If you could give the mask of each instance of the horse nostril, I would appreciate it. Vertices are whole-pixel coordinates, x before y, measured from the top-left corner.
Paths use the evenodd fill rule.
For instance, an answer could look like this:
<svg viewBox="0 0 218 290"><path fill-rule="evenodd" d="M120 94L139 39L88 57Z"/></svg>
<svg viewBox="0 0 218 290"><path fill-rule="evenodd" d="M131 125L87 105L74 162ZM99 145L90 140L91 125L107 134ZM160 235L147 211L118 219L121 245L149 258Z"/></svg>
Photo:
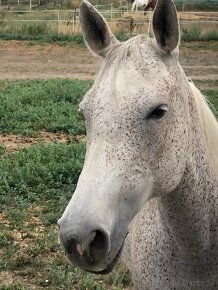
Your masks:
<svg viewBox="0 0 218 290"><path fill-rule="evenodd" d="M87 260L89 260L89 262L96 262L102 259L107 253L109 249L109 245L107 235L102 232L98 230L90 233L88 237L81 242L80 243L78 242L75 246L75 240L74 242L75 248L77 252L80 256L81 258L82 256ZM73 242L71 239L71 243ZM72 246L71 249L73 248ZM69 247L68 250L69 252Z"/></svg>
<svg viewBox="0 0 218 290"><path fill-rule="evenodd" d="M106 234L98 230L97 230L94 238L90 245L90 251L93 257L95 257L95 261L101 259L108 253L109 249L109 242Z"/></svg>
<svg viewBox="0 0 218 290"><path fill-rule="evenodd" d="M72 255L78 258L83 259L90 263L98 262L99 261L103 259L107 254L109 250L110 245L109 244L109 239L108 235L105 232L98 230L89 233L89 235L82 239L81 238L80 236L72 236L69 238L61 233L60 234L60 239L61 243L68 255Z"/></svg>
<svg viewBox="0 0 218 290"><path fill-rule="evenodd" d="M71 254L75 251L77 242L77 239L73 238L71 238L71 239L64 243L64 247L67 254Z"/></svg>

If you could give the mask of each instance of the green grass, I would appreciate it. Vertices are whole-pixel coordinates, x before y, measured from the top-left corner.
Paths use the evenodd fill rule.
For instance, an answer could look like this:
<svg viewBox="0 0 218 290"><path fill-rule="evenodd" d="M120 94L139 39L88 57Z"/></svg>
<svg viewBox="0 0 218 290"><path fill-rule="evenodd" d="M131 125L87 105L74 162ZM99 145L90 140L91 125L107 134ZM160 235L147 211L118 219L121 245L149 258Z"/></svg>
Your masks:
<svg viewBox="0 0 218 290"><path fill-rule="evenodd" d="M83 37L81 33L72 34L68 34L58 33L58 29L57 24L50 25L45 22L41 23L26 22L21 24L17 24L16 22L9 22L11 21L0 23L0 40L18 40L31 41L39 43L61 43L59 44L73 43L85 48L85 43ZM218 35L217 31L213 30L203 33L199 27L195 25L191 25L189 29L183 29L181 36L181 40L186 43L186 42L199 41L203 42L210 41L218 41ZM131 37L129 34L124 32L121 30L116 32L116 36L119 41L125 41ZM26 15L20 15L23 17Z"/></svg>
<svg viewBox="0 0 218 290"><path fill-rule="evenodd" d="M99 289L121 289L131 283L131 278L129 272L121 267L118 267L116 271L105 277L87 274L69 265L65 258L63 253L58 245L57 236L56 224L73 193L83 163L85 148L85 143L72 143L68 144L39 144L9 155L3 155L0 164L0 197L1 211L4 215L5 223L0 225L0 246L1 252L0 269L14 274L14 281L18 280L19 284L15 284L1 289L26 289L25 281L30 282L40 288L53 289L86 289L90 290Z"/></svg>
<svg viewBox="0 0 218 290"><path fill-rule="evenodd" d="M181 36L181 40L185 42L196 41L217 41L218 39L218 32L214 30L203 33L199 27L195 25L193 25L188 29L184 29L182 32Z"/></svg>
<svg viewBox="0 0 218 290"><path fill-rule="evenodd" d="M12 24L4 26L0 31L0 40L13 40L28 41L40 43L57 43L61 44L72 43L76 44L82 47L86 47L82 33L70 34L61 34L63 33L58 34L57 31L51 29L47 24L35 23L31 23L27 24L24 24L20 26L12 25ZM116 34L117 39L120 41L124 41L130 38L128 34L122 31L118 31Z"/></svg>
<svg viewBox="0 0 218 290"><path fill-rule="evenodd" d="M103 277L88 274L70 265L58 243L57 223L73 194L83 163L85 152L85 141L77 141L64 144L53 143L47 144L41 143L13 153L5 153L4 146L0 146L0 221L5 221L0 223L0 270L9 273L14 281L9 285L2 283L0 289L4 290L22 289L20 290L32 289L33 284L36 289L50 289L103 290L108 289L121 290L131 284L131 275L122 265L118 265L114 272ZM87 89L88 82L75 81L58 79L58 80L41 81L31 80L12 82L0 82L0 96L2 105L0 126L5 132L16 133L37 132L42 129L71 132L78 134L84 134L84 126L82 117L77 115L78 104Z"/></svg>
<svg viewBox="0 0 218 290"><path fill-rule="evenodd" d="M54 32L52 33L44 34L32 35L28 33L24 34L20 32L19 32L0 31L0 39L3 40L14 40L27 41L31 41L39 43L60 43L58 44L74 43L80 45L81 47L85 47L85 43L82 34L76 34L72 35L66 34L58 34Z"/></svg>
<svg viewBox="0 0 218 290"><path fill-rule="evenodd" d="M29 136L37 134L40 130L43 130L54 132L61 131L76 135L85 133L85 129L82 114L77 110L79 109L78 105L87 89L90 82L86 81L64 80L60 79L40 81L34 80L11 82L0 82L0 131L6 133L20 134Z"/></svg>
<svg viewBox="0 0 218 290"><path fill-rule="evenodd" d="M66 31L69 27L67 27L67 22L72 16L72 11L60 10L58 15L57 11L47 10L38 10L40 9L33 10L29 13L24 12L24 6L17 6L17 9L8 11L4 10L0 11L0 39L5 40L18 40L33 41L39 43L45 42L51 43L55 42L62 43L73 43L78 44L81 46L85 46L83 37L81 33L74 34L71 32L65 33L58 33L58 32ZM218 40L218 34L216 30L203 33L197 25L190 25L189 29L184 29L182 33L181 39L186 42L195 41L205 41ZM118 40L124 41L128 39L130 35L119 30L116 34ZM74 4L76 4L69 0L64 3L64 6L74 10ZM101 7L104 11L104 16L110 17L110 11L108 11L108 7ZM211 9L211 7L216 8L211 2L210 5L203 5L203 6ZM120 14L114 14L115 20L120 18ZM58 26L58 19L67 20L60 23L62 24ZM97 0L97 3L95 0L95 6L99 2L106 2L102 0ZM114 7L118 5L119 8L119 3L117 2ZM56 9L52 4L52 8ZM107 10L107 16L105 13ZM35 22L32 20L35 19Z"/></svg>
<svg viewBox="0 0 218 290"><path fill-rule="evenodd" d="M81 33L73 34L59 34L55 31L51 31L48 26L43 26L40 24L24 24L23 26L18 28L14 28L7 26L3 29L0 30L0 40L14 40L27 41L31 41L39 43L59 43L61 44L72 43L82 46L80 47L85 47L85 43L83 37ZM198 27L194 26L190 28L185 30L184 29L181 35L181 39L183 42L202 41L200 42L213 41L218 41L218 35L217 31L212 30L205 33L202 33ZM117 31L115 35L119 41L124 41L128 40L131 36L127 33L122 31Z"/></svg>
<svg viewBox="0 0 218 290"><path fill-rule="evenodd" d="M73 34L59 34L53 30L53 32L48 29L44 30L41 25L37 24L32 24L26 25L26 24L19 28L13 29L10 27L5 28L0 31L0 40L13 40L26 41L30 41L38 43L57 43L61 44L72 43L79 45L82 47L86 47L83 37L81 33ZM212 41L218 41L218 35L217 31L212 30L205 33L202 33L198 27L194 26L190 28L185 30L184 29L181 35L181 40L186 43L187 42L199 41L203 42ZM119 41L124 41L128 40L131 36L129 34L122 31L117 31L115 35Z"/></svg>
<svg viewBox="0 0 218 290"><path fill-rule="evenodd" d="M14 153L5 153L4 147L0 145L0 251L1 255L0 264L0 270L8 273L13 278L13 282L9 285L2 283L0 290L25 290L33 289L33 285L37 289L66 290L104 290L108 289L115 290L128 289L132 282L130 272L120 263L111 274L104 276L98 276L86 273L70 265L66 259L58 243L56 222L61 216L73 193L83 164L85 152L85 143L81 141L65 144L52 143L48 144L40 143ZM64 80L37 81L0 82L0 96L3 108L0 115L4 114L4 119L1 119L0 125L7 132L14 133L18 132L23 133L52 128L57 131L62 130L69 132L74 131L78 134L83 134L84 131L77 128L84 128L82 117L78 116L74 117L78 104L87 88L88 82ZM204 93L218 110L218 103L217 90L205 90ZM63 106L64 110L56 111L56 114L63 114L62 118L56 120L57 116L50 113L54 104L55 108ZM33 118L32 113L38 111L43 121L37 119ZM69 126L63 128L61 124L64 119ZM68 106L76 109L71 111L66 110L65 102ZM53 123L58 124L54 128ZM43 124L38 127L38 123ZM10 119L14 120L8 123ZM75 123L71 123L73 119Z"/></svg>
<svg viewBox="0 0 218 290"><path fill-rule="evenodd" d="M73 43L77 44L85 48L85 43L83 37L81 33L77 33L75 34L68 32L68 34L64 33L58 33L59 28L57 21L58 16L56 11L40 11L36 10L31 13L22 13L18 11L14 11L13 13L5 11L0 11L0 39L5 40L20 40L31 41L39 43L61 43L59 44ZM203 42L208 41L218 41L218 32L215 30L204 32L196 25L190 25L190 27L182 30L181 39L184 42L201 41ZM125 41L131 37L129 34L124 32L121 30L116 32L116 37L121 41ZM59 16L63 19L68 19L72 16L72 12L61 11ZM42 19L42 22L33 22L32 19ZM48 20L52 20L52 23L45 22ZM20 22L20 20L25 20L25 22ZM118 19L121 15L117 15ZM62 27L66 24L62 24Z"/></svg>
<svg viewBox="0 0 218 290"><path fill-rule="evenodd" d="M84 148L84 143L54 144L46 145L42 143L35 146L32 146L17 153L2 156L0 164L0 193L1 191L0 207L2 210L7 209L8 205L16 204L20 206L40 200L44 202L49 199L53 200L53 202L57 202L57 206L63 203L62 196L63 195L69 198L69 194L65 194L69 191L72 192L75 188L76 183L83 164ZM14 192L19 194L15 197Z"/></svg>

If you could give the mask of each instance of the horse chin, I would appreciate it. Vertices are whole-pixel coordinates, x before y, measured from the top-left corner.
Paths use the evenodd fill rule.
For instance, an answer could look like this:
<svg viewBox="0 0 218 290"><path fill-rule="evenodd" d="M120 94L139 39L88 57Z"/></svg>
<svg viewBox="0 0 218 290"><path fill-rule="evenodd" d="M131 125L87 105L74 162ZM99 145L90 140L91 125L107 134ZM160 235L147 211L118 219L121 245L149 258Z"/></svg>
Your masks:
<svg viewBox="0 0 218 290"><path fill-rule="evenodd" d="M104 269L100 271L96 271L85 269L84 270L91 273L95 274L99 274L104 275L109 273L113 270L117 263L121 255L124 243L122 245L113 259L105 268L106 269Z"/></svg>

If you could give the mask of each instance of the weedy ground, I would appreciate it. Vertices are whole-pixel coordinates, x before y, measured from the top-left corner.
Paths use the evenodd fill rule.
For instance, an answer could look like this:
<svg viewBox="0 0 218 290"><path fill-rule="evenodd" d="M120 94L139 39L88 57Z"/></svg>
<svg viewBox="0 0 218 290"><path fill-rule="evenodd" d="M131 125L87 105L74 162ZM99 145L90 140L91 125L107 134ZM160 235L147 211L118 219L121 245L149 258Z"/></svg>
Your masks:
<svg viewBox="0 0 218 290"><path fill-rule="evenodd" d="M43 132L59 133L63 132L70 137L62 144L59 139L46 144L43 140L21 150L8 151L5 145L0 146L0 272L0 290L18 290L37 289L102 290L111 289L116 290L131 289L132 285L131 276L128 270L120 263L111 274L104 276L95 276L84 272L70 265L67 261L58 243L56 222L62 213L73 193L83 164L85 149L85 128L82 114L78 110L78 105L84 94L90 85L90 81L83 81L64 79L45 80L1 81L0 86L0 130L2 134L18 134L22 137L30 136L35 139ZM207 90L203 91L218 111L218 90Z"/></svg>
<svg viewBox="0 0 218 290"><path fill-rule="evenodd" d="M69 137L66 142L60 143L58 139L50 143L41 142L17 151L8 152L6 146L1 145L0 150L0 250L1 257L0 262L0 290L42 289L82 289L80 290L124 289L131 285L131 276L124 266L119 265L113 273L104 277L87 274L69 265L58 243L56 224L73 193L83 164L85 149L85 143L84 138L77 138L85 133L85 129L82 115L78 110L78 104L89 86L89 81L62 80L61 79L43 81L31 80L12 82L1 82L0 100L1 104L1 112L0 131L5 134L11 133L20 135L24 137L29 136L37 138L41 131L52 132L65 132Z"/></svg>

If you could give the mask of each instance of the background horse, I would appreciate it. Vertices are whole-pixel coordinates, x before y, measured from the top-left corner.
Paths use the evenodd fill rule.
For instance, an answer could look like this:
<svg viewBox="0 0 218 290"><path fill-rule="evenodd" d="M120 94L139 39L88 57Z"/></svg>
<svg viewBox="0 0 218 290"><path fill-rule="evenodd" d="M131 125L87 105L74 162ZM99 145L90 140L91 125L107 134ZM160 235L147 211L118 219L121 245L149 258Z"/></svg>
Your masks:
<svg viewBox="0 0 218 290"><path fill-rule="evenodd" d="M138 10L138 7L140 7L144 6L144 15L146 15L146 12L151 8L153 10L154 10L157 0L136 0L132 1L132 7L131 11L133 12Z"/></svg>
<svg viewBox="0 0 218 290"><path fill-rule="evenodd" d="M157 0L151 0L150 2L149 0L147 6L145 6L144 10L144 14L145 16L147 12L151 7L151 10L154 10L157 2Z"/></svg>
<svg viewBox="0 0 218 290"><path fill-rule="evenodd" d="M156 37L152 39L142 35L120 44L109 29L104 19L88 1L82 1L80 15L81 27L87 44L91 51L105 59L102 68L93 86L85 96L80 105L86 119L87 139L87 146L85 162L75 192L59 222L60 230L60 241L70 261L84 270L98 274L105 274L112 270L120 255L125 241L124 256L132 273L136 289L159 289L166 290L173 289L196 290L217 289L218 275L218 124L201 93L187 78L179 63L178 56L179 29L175 6L171 0L158 0L153 17L153 28Z"/></svg>

